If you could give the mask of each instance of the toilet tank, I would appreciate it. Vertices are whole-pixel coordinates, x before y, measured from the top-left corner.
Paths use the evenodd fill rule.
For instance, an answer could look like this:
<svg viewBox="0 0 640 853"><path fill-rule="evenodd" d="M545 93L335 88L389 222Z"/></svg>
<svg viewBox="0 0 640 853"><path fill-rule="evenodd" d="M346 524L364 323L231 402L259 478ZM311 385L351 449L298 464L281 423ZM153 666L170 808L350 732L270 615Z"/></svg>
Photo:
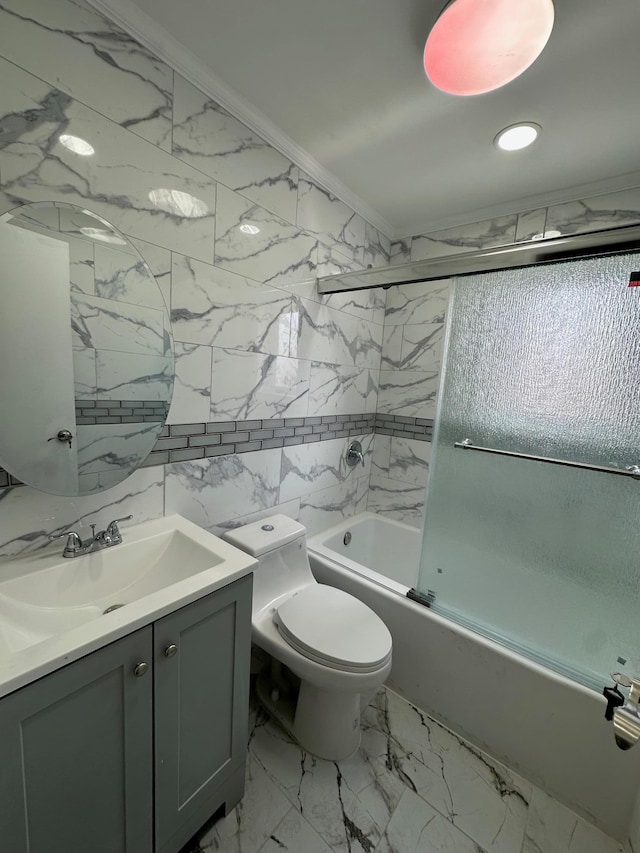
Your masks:
<svg viewBox="0 0 640 853"><path fill-rule="evenodd" d="M315 582L308 561L306 542L306 529L296 521L284 515L275 515L226 532L223 537L228 542L256 558L259 561L254 573L253 596L253 615L287 597L296 590Z"/></svg>

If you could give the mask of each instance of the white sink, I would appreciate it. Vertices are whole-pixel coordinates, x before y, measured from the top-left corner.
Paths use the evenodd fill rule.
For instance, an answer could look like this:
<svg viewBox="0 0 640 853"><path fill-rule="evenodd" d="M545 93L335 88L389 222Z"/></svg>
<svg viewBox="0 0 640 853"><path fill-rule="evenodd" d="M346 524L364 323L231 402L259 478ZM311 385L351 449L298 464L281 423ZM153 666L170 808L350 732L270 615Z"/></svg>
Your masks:
<svg viewBox="0 0 640 853"><path fill-rule="evenodd" d="M0 696L22 684L122 636L249 573L257 563L253 558L181 517L176 515L140 524L122 528L123 543L76 558L62 558L61 546L54 555L49 547L46 555L28 559L18 559L0 564Z"/></svg>

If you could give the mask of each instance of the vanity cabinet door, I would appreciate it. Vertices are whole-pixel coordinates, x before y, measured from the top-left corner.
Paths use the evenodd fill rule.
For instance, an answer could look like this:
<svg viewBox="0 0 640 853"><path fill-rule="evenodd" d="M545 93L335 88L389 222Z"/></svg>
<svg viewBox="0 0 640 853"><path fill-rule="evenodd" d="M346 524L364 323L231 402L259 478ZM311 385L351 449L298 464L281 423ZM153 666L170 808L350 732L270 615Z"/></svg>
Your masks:
<svg viewBox="0 0 640 853"><path fill-rule="evenodd" d="M76 850L97 853L149 853L152 849L152 740L150 722L152 710L152 630L149 626L0 699L0 850L5 853L71 853ZM133 672L142 661L150 666L141 678Z"/></svg>
<svg viewBox="0 0 640 853"><path fill-rule="evenodd" d="M165 617L154 624L156 797L156 853L175 853L223 804L227 812L236 805L244 792L244 770L247 745L252 579L249 575Z"/></svg>

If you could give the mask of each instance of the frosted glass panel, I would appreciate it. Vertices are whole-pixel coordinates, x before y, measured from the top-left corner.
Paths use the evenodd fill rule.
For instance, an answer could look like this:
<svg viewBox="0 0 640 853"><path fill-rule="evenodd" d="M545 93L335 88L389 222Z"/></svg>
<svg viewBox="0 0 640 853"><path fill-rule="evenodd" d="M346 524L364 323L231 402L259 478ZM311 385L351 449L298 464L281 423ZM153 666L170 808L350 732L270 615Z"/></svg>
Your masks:
<svg viewBox="0 0 640 853"><path fill-rule="evenodd" d="M594 687L604 682L612 669L640 673L640 645L637 640L640 575L640 480L454 448L453 444L467 438L477 445L620 468L640 463L640 288L628 288L630 272L640 269L640 254L460 278L455 282L445 369L429 488L419 589L436 592L436 608Z"/></svg>

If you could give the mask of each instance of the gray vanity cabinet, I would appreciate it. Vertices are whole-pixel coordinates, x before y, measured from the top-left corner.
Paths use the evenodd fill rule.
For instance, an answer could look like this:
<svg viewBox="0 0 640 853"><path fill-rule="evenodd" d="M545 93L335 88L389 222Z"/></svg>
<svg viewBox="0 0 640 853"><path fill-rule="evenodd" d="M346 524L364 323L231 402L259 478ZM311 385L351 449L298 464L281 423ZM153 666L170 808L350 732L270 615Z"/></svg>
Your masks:
<svg viewBox="0 0 640 853"><path fill-rule="evenodd" d="M226 813L236 805L244 791L244 771L248 731L249 676L251 629L252 576L248 576L156 622L154 626L155 706L155 850L159 853L176 853L214 812L224 803Z"/></svg>
<svg viewBox="0 0 640 853"><path fill-rule="evenodd" d="M252 578L251 574L0 699L0 853L176 853L222 805L229 812L243 794L247 736Z"/></svg>
<svg viewBox="0 0 640 853"><path fill-rule="evenodd" d="M150 625L65 667L0 700L0 852L5 853L69 853L86 850L95 853L152 853L152 839L150 829L153 811L153 771L150 714L153 684L150 671L137 678L133 672L139 663L150 663L152 652L152 629Z"/></svg>

